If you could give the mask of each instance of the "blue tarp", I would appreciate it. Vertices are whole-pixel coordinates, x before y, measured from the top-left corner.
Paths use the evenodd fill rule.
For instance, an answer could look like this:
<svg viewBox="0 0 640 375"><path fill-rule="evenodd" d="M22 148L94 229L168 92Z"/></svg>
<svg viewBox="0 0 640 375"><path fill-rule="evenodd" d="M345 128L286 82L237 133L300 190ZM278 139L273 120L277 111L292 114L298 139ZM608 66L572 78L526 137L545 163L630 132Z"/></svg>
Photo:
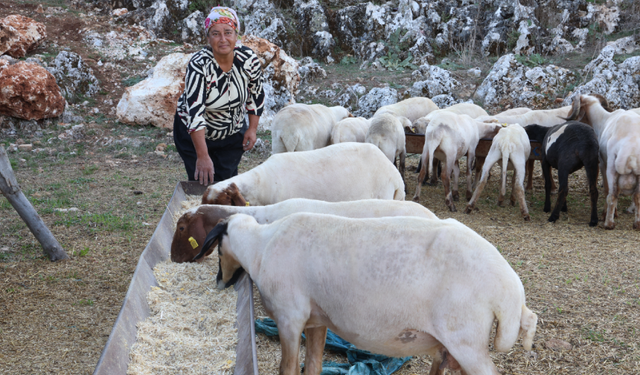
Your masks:
<svg viewBox="0 0 640 375"><path fill-rule="evenodd" d="M327 337L325 347L335 352L346 353L349 364L342 364L330 362L324 362L321 375L339 375L343 374L354 375L388 375L393 373L412 357L396 358L373 354L367 351L357 349L354 345L342 339L330 330L327 330ZM267 318L265 319L256 319L255 325L257 333L262 333L268 336L278 336L278 331L277 326L272 319Z"/></svg>

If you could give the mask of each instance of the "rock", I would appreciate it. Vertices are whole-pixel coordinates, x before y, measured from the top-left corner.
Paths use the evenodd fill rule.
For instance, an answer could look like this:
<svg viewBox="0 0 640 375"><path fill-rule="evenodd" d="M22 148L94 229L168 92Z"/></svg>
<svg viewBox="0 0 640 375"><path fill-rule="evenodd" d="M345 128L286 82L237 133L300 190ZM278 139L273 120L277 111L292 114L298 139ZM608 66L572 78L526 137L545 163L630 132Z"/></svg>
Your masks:
<svg viewBox="0 0 640 375"><path fill-rule="evenodd" d="M294 98L298 92L298 88L302 77L298 74L299 64L296 60L287 55L280 47L264 39L249 35L245 35L242 39L242 44L252 49L259 57L263 70L265 97L264 109L260 120L259 129L269 129L273 118L277 112L285 106L296 102Z"/></svg>
<svg viewBox="0 0 640 375"><path fill-rule="evenodd" d="M307 2L300 0L294 0L293 10L298 22L298 30L301 50L321 59L331 54L330 48L335 44L333 37L329 31L329 24L323 7L318 0L308 0Z"/></svg>
<svg viewBox="0 0 640 375"><path fill-rule="evenodd" d="M459 85L458 81L452 77L449 71L433 65L424 64L412 73L412 78L416 81L409 90L410 96L413 97L432 97L443 94L452 95L453 93Z"/></svg>
<svg viewBox="0 0 640 375"><path fill-rule="evenodd" d="M299 49L301 46L290 43L289 34L285 26L284 17L270 0L254 0L239 3L237 7L245 10L241 12L244 23L244 31L245 35L253 35L268 40L281 48L287 46L287 50ZM287 22L286 24L294 31L297 25Z"/></svg>
<svg viewBox="0 0 640 375"><path fill-rule="evenodd" d="M535 109L545 109L558 107L555 101L556 97L564 97L564 93L570 85L574 84L576 77L572 71L552 65L529 68L520 63L512 53L502 57L496 62L487 76L477 89L474 98L482 102L485 109L490 112L499 110L505 106L518 107L523 106Z"/></svg>
<svg viewBox="0 0 640 375"><path fill-rule="evenodd" d="M618 65L613 59L616 49L616 45L610 45L605 47L595 59L585 66L583 70L583 76L592 75L592 79L583 85L576 87L572 95L565 98L563 105L571 105L571 101L575 95L596 93L602 95L607 99L609 106L613 109L623 108L626 109L640 107L640 56L636 56L628 58Z"/></svg>
<svg viewBox="0 0 640 375"><path fill-rule="evenodd" d="M20 58L25 56L27 52L34 50L46 37L46 27L41 23L37 22L30 18L19 15L11 15L0 20L0 55L5 53L15 58Z"/></svg>
<svg viewBox="0 0 640 375"><path fill-rule="evenodd" d="M59 116L63 113L65 106L65 100L61 93L54 76L41 66L32 63L20 62L13 65L3 65L4 60L0 60L0 96L0 114L31 120L37 120Z"/></svg>
<svg viewBox="0 0 640 375"><path fill-rule="evenodd" d="M195 11L179 23L181 30L181 38L183 42L196 42L204 44L206 43L206 36L203 27L206 17L203 13L199 11Z"/></svg>
<svg viewBox="0 0 640 375"><path fill-rule="evenodd" d="M184 79L186 68L191 57L190 54L175 53L162 58L154 69L153 76L142 81L132 87L128 87L117 105L116 116L122 123L144 125L151 124L158 127L172 128L177 102L184 89Z"/></svg>
<svg viewBox="0 0 640 375"><path fill-rule="evenodd" d="M7 148L7 152L14 152L18 151L18 146L16 144L12 143L11 142Z"/></svg>
<svg viewBox="0 0 640 375"><path fill-rule="evenodd" d="M454 97L450 95L446 94L441 94L431 97L432 101L439 107L437 108L446 108L458 103Z"/></svg>
<svg viewBox="0 0 640 375"><path fill-rule="evenodd" d="M309 60L302 59L299 63L300 67L298 68L298 72L301 78L301 83L303 82L307 83L312 82L316 80L323 79L327 77L327 73L320 65L309 58Z"/></svg>
<svg viewBox="0 0 640 375"><path fill-rule="evenodd" d="M117 8L119 9L115 9L112 11L112 15L115 17L120 17L129 12L127 8Z"/></svg>
<svg viewBox="0 0 640 375"><path fill-rule="evenodd" d="M394 88L384 87L380 88L376 87L370 90L367 94L358 99L358 106L357 110L353 111L353 115L357 117L360 116L367 118L372 117L376 110L382 106L396 103L398 100L398 93Z"/></svg>
<svg viewBox="0 0 640 375"><path fill-rule="evenodd" d="M81 56L73 52L61 51L47 69L55 78L62 91L63 95L69 103L77 103L79 97L91 97L99 91L99 83L92 70L82 59Z"/></svg>
<svg viewBox="0 0 640 375"><path fill-rule="evenodd" d="M17 146L18 150L23 151L31 151L33 149L33 145L31 144L20 144Z"/></svg>
<svg viewBox="0 0 640 375"><path fill-rule="evenodd" d="M36 10L37 13L42 14L44 13L44 10L42 4L39 4Z"/></svg>
<svg viewBox="0 0 640 375"><path fill-rule="evenodd" d="M167 144L165 143L161 143L156 146L155 151L159 151L164 152L166 150L167 146Z"/></svg>
<svg viewBox="0 0 640 375"><path fill-rule="evenodd" d="M570 350L572 349L572 345L568 342L558 339L550 339L546 341L545 342L545 346L547 349L554 350Z"/></svg>

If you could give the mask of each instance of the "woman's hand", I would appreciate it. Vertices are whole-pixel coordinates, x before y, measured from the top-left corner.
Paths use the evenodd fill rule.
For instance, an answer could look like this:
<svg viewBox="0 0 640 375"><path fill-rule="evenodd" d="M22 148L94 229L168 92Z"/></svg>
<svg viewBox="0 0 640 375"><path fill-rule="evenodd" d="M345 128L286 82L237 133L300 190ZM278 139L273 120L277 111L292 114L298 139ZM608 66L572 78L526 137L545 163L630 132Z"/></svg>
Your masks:
<svg viewBox="0 0 640 375"><path fill-rule="evenodd" d="M197 158L194 176L195 179L200 182L200 184L206 186L213 182L214 174L215 172L213 163L210 157L208 155L205 157L199 157Z"/></svg>
<svg viewBox="0 0 640 375"><path fill-rule="evenodd" d="M213 182L213 177L215 172L213 163L208 153L208 149L206 143L204 130L198 130L191 133L191 137L196 150L197 158L195 167L194 178L197 181L206 186Z"/></svg>
<svg viewBox="0 0 640 375"><path fill-rule="evenodd" d="M244 151L248 151L252 149L256 142L257 137L256 134L256 130L251 128L248 128L245 133L242 145L243 145L243 149Z"/></svg>
<svg viewBox="0 0 640 375"><path fill-rule="evenodd" d="M256 142L257 138L257 130L260 116L250 114L248 115L249 121L249 125L244 135L243 143L242 143L244 151L248 151L252 149Z"/></svg>

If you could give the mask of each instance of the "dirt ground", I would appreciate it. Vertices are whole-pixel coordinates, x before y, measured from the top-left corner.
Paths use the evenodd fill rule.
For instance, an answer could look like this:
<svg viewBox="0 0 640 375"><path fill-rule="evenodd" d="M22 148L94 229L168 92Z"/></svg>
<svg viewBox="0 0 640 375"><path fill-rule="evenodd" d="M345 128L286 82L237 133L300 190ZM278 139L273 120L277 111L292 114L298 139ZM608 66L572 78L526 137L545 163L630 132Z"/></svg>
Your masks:
<svg viewBox="0 0 640 375"><path fill-rule="evenodd" d="M85 119L83 136L77 139L61 139L57 136L69 129L67 124L53 123L39 131L29 130L1 133L0 144L30 142L43 151L10 153L10 159L21 188L72 259L54 263L47 260L34 237L4 197L0 197L0 374L85 374L93 372L118 313L140 254L155 228L178 182L187 177L166 129L124 126L111 114L129 79L141 77L152 63L130 59L111 66L97 64L108 59L86 45L79 30L98 30L102 32L121 27L83 5L57 0L44 1L45 14L35 13L38 2L1 1L0 17L20 13L47 24L48 40L33 53L52 60L63 46L81 55L100 81L101 91L85 105L74 106L74 111ZM567 212L554 225L546 221L548 214L542 212L544 197L539 170L533 191L526 194L532 221L523 223L518 207L497 207L497 178L492 178L472 215L463 215L464 199L457 203L458 212L451 213L445 206L442 185L423 187L421 203L443 218L453 217L472 228L498 248L520 276L525 287L529 307L540 316L533 353L525 353L519 343L507 354L491 353L499 369L505 374L640 374L640 350L636 330L640 325L640 233L632 230L632 216L623 211L631 204L629 198L622 198L614 231L587 227L589 208L584 172L572 174ZM408 87L408 73L389 77L354 72L337 66L323 86L348 79L373 85L394 83ZM403 375L427 373L428 357L417 357L399 371ZM408 200L413 196L417 175L412 172L418 156L411 156L407 170ZM174 51L190 52L189 47L160 44L152 48L158 58ZM240 167L243 172L263 161L265 155L247 154ZM570 343L572 349L551 350L553 338ZM277 352L277 340L259 338L259 345L273 345ZM600 187L599 211L605 201ZM98 107L100 115L90 112ZM267 132L259 137L269 140ZM459 188L464 197L464 183Z"/></svg>

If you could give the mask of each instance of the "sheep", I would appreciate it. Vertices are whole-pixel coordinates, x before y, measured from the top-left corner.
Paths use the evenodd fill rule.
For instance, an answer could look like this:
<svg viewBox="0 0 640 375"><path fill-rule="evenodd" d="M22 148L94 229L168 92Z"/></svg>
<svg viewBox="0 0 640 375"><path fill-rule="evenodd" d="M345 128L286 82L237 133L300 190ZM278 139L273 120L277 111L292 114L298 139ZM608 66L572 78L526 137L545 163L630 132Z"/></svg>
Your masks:
<svg viewBox="0 0 640 375"><path fill-rule="evenodd" d="M419 204L409 201L402 201L371 199L343 202L329 202L300 198L296 198L265 206L242 206L202 205L191 209L184 213L178 220L171 247L171 260L178 263L190 261L198 254L208 232L214 228L220 221L234 214L239 213L251 215L261 224L267 224L296 212L307 212L324 213L347 217L356 218L400 216L413 216L431 219L439 219L430 210Z"/></svg>
<svg viewBox="0 0 640 375"><path fill-rule="evenodd" d="M316 213L297 213L263 226L250 215L236 214L219 224L209 233L197 260L217 240L221 270L217 285L221 289L232 285L232 278L241 268L249 274L259 290L266 312L278 325L282 354L279 373L285 375L300 374L299 355L301 332L306 330L305 374L318 375L322 369L322 357L327 327L360 349L393 357L428 354L437 356L431 374L440 370L439 355L446 351L452 358L441 364L457 364L467 374L498 374L487 347L494 319L498 320L494 345L497 351L508 351L522 332L524 350L531 350L538 316L526 307L524 288L518 276L494 246L470 229L454 219L438 220L410 217L356 219Z"/></svg>
<svg viewBox="0 0 640 375"><path fill-rule="evenodd" d="M400 117L406 117L411 123L433 111L438 109L437 105L429 98L421 97L415 97L403 100L397 103L380 107L374 114L374 116L379 114L388 113Z"/></svg>
<svg viewBox="0 0 640 375"><path fill-rule="evenodd" d="M550 212L551 174L551 167L556 168L558 172L559 189L556 204L548 221L553 223L558 219L560 210L567 211L566 199L568 192L568 176L584 166L589 184L591 203L591 218L588 226L596 226L598 222L597 211L597 201L598 195L597 186L598 164L598 142L594 130L587 125L576 121L570 121L550 128L538 125L529 125L525 127L526 132L530 139L542 142L542 166L545 182L545 197L544 212Z"/></svg>
<svg viewBox="0 0 640 375"><path fill-rule="evenodd" d="M306 104L294 104L285 107L277 113L273 120L271 129L272 135L272 153L277 153L299 151L309 151L327 146L330 142L331 134L333 126L339 121L349 116L348 110L341 106L329 107L319 104L308 105Z"/></svg>
<svg viewBox="0 0 640 375"><path fill-rule="evenodd" d="M379 148L395 167L395 160L399 158L398 167L404 183L406 150L406 138L403 126L400 120L394 115L387 113L383 113L374 116L371 120L371 124L365 138L365 142L372 144Z"/></svg>
<svg viewBox="0 0 640 375"><path fill-rule="evenodd" d="M433 116L440 111L447 111L459 114L466 114L473 118L476 118L482 116L488 116L488 113L481 107L472 103L458 103L443 109L435 110L413 122L412 127L412 132L420 134L425 134L426 129ZM437 176L432 174L430 184L433 185L437 182ZM434 169L437 165L440 169L440 161L433 160ZM416 172L419 172L421 168L421 160L420 160L417 167ZM428 176L427 174L421 184L425 185Z"/></svg>
<svg viewBox="0 0 640 375"><path fill-rule="evenodd" d="M502 157L502 179L498 205L502 206L506 192L506 176L508 167L511 166L515 170L512 181L511 205L514 205L517 198L521 213L525 221L531 221L525 199L524 192L525 164L529 157L531 150L530 141L524 129L518 124L512 124L501 129L493 139L491 147L486 157L482 171L482 175L473 195L466 208L465 213L469 214L473 209L477 201L487 182L490 169Z"/></svg>
<svg viewBox="0 0 640 375"><path fill-rule="evenodd" d="M488 113L481 107L475 104L471 103L458 103L446 108L441 109L433 111L426 115L418 119L413 122L413 127L415 128L415 132L419 134L425 134L426 129L432 117L437 113L441 111L447 111L452 112L458 114L464 114L468 115L473 118L477 118L483 116L488 116Z"/></svg>
<svg viewBox="0 0 640 375"><path fill-rule="evenodd" d="M334 144L346 142L357 142L364 143L366 135L371 123L370 120L363 117L349 117L341 120L334 125L331 134L331 144Z"/></svg>
<svg viewBox="0 0 640 375"><path fill-rule="evenodd" d="M532 111L530 108L524 107L517 107L507 110L506 110L495 115L496 116L506 116L519 115Z"/></svg>
<svg viewBox="0 0 640 375"><path fill-rule="evenodd" d="M374 198L404 200L405 195L402 177L398 171L378 148L371 144L350 142L332 145L316 150L291 153L274 154L260 165L248 171L208 187L203 195L202 204L220 204L222 199L228 199L222 194L233 182L239 190L239 194L253 205L268 205L292 198L301 198L318 199L332 202Z"/></svg>
<svg viewBox="0 0 640 375"><path fill-rule="evenodd" d="M445 203L452 212L456 211L453 201L458 199L458 181L459 169L455 162L461 157L467 154L467 189L466 198L470 199L472 195L472 175L475 159L475 151L480 138L491 137L497 133L502 126L500 124L479 122L467 115L459 115L452 112L442 111L433 116L425 135L425 142L421 158L422 166L419 176L413 201L419 201L421 189L421 183L424 179L428 170L430 176L433 172L433 164L434 156L445 163L441 176L445 192ZM454 172L454 182L452 185L450 177Z"/></svg>
<svg viewBox="0 0 640 375"><path fill-rule="evenodd" d="M607 204L604 226L605 229L615 229L614 217L617 206L618 194L632 195L635 207L640 207L640 114L633 111L617 110L609 113L606 101L603 97L595 95L576 95L572 102L572 110L567 119L582 121L592 126L598 138L600 167L602 172ZM640 210L636 209L633 226L634 230L640 230Z"/></svg>
<svg viewBox="0 0 640 375"><path fill-rule="evenodd" d="M635 109L631 109L630 111L635 112L635 113L640 114L640 108L633 108Z"/></svg>

